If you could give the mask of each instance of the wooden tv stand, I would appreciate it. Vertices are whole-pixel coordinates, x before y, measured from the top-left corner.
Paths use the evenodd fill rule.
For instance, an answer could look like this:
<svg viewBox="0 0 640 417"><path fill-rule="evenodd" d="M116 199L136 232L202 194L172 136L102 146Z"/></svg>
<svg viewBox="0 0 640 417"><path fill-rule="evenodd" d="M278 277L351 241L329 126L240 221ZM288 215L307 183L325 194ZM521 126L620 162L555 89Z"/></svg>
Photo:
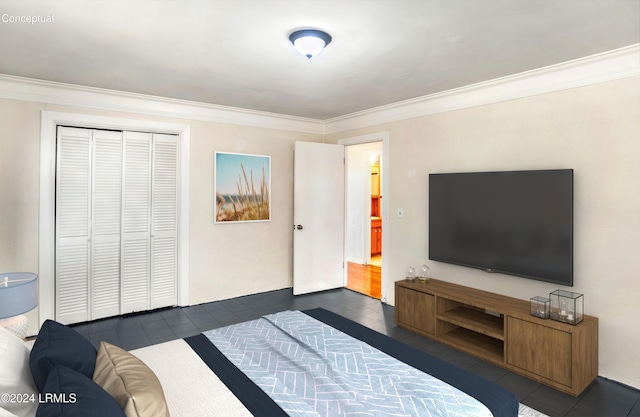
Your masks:
<svg viewBox="0 0 640 417"><path fill-rule="evenodd" d="M598 375L598 318L587 315L577 326L548 319L541 319L530 315L530 302L442 281L432 279L425 283L401 281L395 282L395 321L397 325L554 388L560 391L576 396L583 392Z"/></svg>

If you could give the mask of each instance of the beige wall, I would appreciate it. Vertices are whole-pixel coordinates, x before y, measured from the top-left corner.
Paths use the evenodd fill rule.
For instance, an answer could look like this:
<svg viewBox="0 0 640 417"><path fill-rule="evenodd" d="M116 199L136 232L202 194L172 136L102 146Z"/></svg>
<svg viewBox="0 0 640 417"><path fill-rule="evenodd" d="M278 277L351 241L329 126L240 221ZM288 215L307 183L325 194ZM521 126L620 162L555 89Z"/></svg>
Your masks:
<svg viewBox="0 0 640 417"><path fill-rule="evenodd" d="M640 388L640 328L635 322L640 315L640 276L636 259L640 249L640 78L636 77L512 101L444 113L329 135L324 139L331 143L343 138L383 131L389 131L389 203L391 216L385 227L389 245L384 248L390 280L401 277L405 267L428 262L437 278L525 299L558 289L556 285L427 261L427 181L429 172L514 169L573 168L575 172L575 285L571 290L585 294L585 311L600 318L600 375ZM0 269L38 271L38 227L40 111L46 110L165 121L191 124L190 236L190 300L193 304L292 286L292 154L294 140L323 141L322 135L117 113L0 99ZM216 150L272 155L273 221L265 223L213 225L213 154ZM383 292L393 301L393 282L387 282ZM392 215L400 206L405 211L403 220Z"/></svg>
<svg viewBox="0 0 640 417"><path fill-rule="evenodd" d="M39 174L40 120L42 110L178 123L190 125L190 262L190 305L288 287L292 287L293 161L294 141L322 141L322 135L271 129L239 126L217 123L146 116L13 100L0 99L0 271L38 271ZM270 222L213 225L213 193L214 151L270 155L272 167L271 176L272 218ZM37 309L27 315L32 323L30 334L37 333Z"/></svg>
<svg viewBox="0 0 640 417"><path fill-rule="evenodd" d="M17 271L38 271L38 227L39 193L40 106L34 103L5 100L0 100L0 272Z"/></svg>
<svg viewBox="0 0 640 417"><path fill-rule="evenodd" d="M293 204L293 148L295 140L320 141L321 137L317 135L227 125L222 126L209 123L191 122L191 172L190 249L191 303L197 303L228 298L292 286ZM213 160L215 151L219 151L271 155L272 217L271 222L224 224L213 224Z"/></svg>
<svg viewBox="0 0 640 417"><path fill-rule="evenodd" d="M0 99L0 273L16 271L38 272L39 252L38 244L39 182L40 114L41 105L34 103ZM29 334L36 334L38 327L38 308L26 314L30 323Z"/></svg>
<svg viewBox="0 0 640 417"><path fill-rule="evenodd" d="M563 288L584 294L586 314L599 316L600 344L599 368L601 375L640 388L640 327L636 322L640 314L640 272L637 259L640 249L640 78L636 77L511 101L428 116L329 135L325 140L330 143L344 138L382 131L389 131L389 191L390 217L385 227L390 243L383 249L387 256L389 280L382 291L393 301L393 281L401 278L405 267L429 263L433 277L524 299L546 294L560 287L556 285L500 274L488 274L478 270L428 261L427 216L428 173L435 172L562 168L574 168L574 198L574 287ZM404 208L404 219L397 219L394 214L397 208Z"/></svg>

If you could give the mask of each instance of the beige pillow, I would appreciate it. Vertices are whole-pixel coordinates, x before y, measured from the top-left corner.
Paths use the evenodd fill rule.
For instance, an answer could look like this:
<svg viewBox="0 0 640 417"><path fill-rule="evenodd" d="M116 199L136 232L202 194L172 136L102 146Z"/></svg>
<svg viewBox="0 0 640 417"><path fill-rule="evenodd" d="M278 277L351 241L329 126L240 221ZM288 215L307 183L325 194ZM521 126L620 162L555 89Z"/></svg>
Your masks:
<svg viewBox="0 0 640 417"><path fill-rule="evenodd" d="M139 359L125 350L103 341L98 351L95 370L93 376L93 380L104 389L119 403L127 417L169 417L169 413L161 384L155 374Z"/></svg>

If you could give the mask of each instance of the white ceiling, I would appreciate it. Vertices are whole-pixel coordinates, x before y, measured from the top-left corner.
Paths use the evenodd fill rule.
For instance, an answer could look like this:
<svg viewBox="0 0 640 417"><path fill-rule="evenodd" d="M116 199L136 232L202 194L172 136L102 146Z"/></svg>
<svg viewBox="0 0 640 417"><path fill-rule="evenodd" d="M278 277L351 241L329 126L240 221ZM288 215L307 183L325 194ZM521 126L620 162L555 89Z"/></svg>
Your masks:
<svg viewBox="0 0 640 417"><path fill-rule="evenodd" d="M0 0L0 73L38 79L161 96L323 120L563 62L640 43L640 0L174 0ZM331 34L333 40L323 53L309 61L297 53L287 39L289 34L298 28L320 28ZM9 18L30 15L53 16L53 23L10 23Z"/></svg>

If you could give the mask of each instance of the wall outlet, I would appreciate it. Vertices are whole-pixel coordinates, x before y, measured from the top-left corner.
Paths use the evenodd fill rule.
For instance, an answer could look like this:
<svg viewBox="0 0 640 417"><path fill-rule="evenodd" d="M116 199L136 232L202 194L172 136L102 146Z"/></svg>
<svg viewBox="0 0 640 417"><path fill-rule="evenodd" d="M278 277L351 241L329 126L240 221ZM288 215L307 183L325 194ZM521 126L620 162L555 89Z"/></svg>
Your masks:
<svg viewBox="0 0 640 417"><path fill-rule="evenodd" d="M402 208L398 208L397 211L397 217L399 218L403 218L404 214L404 210Z"/></svg>

